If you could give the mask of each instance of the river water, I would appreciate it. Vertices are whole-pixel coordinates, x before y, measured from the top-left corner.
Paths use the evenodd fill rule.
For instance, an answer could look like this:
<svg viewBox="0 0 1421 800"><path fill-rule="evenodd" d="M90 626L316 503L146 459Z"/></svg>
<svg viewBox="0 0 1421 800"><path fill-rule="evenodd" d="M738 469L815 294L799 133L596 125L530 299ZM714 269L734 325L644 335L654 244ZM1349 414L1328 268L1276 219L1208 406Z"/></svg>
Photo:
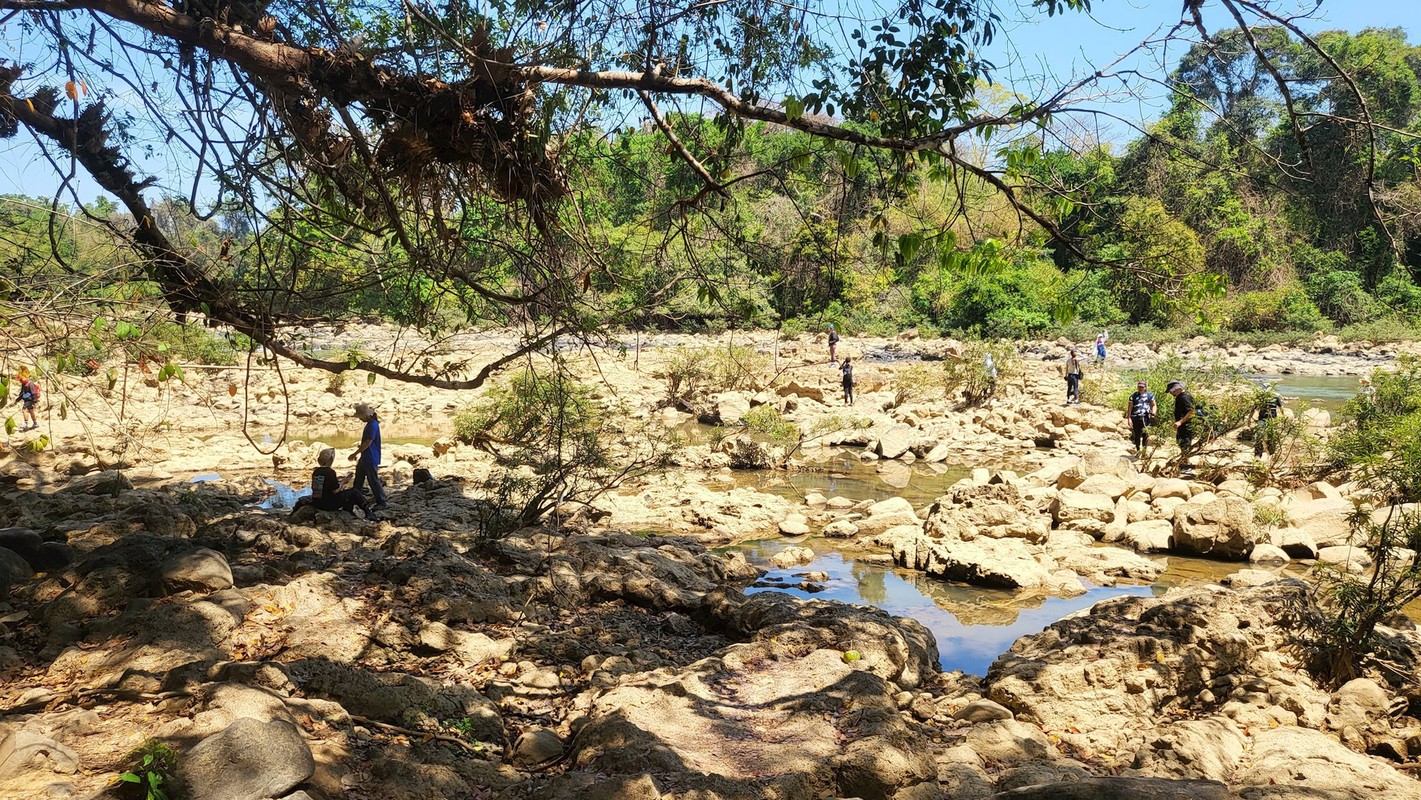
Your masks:
<svg viewBox="0 0 1421 800"><path fill-rule="evenodd" d="M781 585L751 587L746 592L779 591L807 599L827 599L872 606L919 621L936 635L942 668L983 675L994 660L1021 636L1037 633L1059 619L1115 596L1159 596L1173 587L1214 583L1250 564L1190 557L1154 556L1165 568L1153 584L1089 587L1087 593L1074 598L1051 598L940 581L915 571L894 568L882 555L849 551L840 540L819 539L799 540L772 539L738 545L750 561L769 570L762 583ZM879 472L882 462L862 463L851 448L809 453L810 472L737 473L737 483L798 500L812 492L858 500L905 497L917 508L931 503L971 470L964 466L895 464L888 472ZM1274 382L1290 408L1318 407L1336 414L1358 389L1357 377L1257 376L1260 381ZM788 569L774 568L768 558L790 545L808 546L818 554L811 563ZM806 572L824 572L829 579L813 584L823 590L811 591L799 587ZM1290 575L1306 575L1306 566L1294 563L1284 570Z"/></svg>

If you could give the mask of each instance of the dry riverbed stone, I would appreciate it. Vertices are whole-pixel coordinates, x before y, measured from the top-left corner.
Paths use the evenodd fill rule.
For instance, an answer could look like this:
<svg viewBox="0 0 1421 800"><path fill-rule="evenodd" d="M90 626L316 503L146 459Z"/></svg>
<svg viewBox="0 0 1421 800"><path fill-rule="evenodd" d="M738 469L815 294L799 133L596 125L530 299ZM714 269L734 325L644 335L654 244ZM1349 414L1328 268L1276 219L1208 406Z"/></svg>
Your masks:
<svg viewBox="0 0 1421 800"><path fill-rule="evenodd" d="M207 800L257 800L282 796L312 775L315 765L311 751L294 725L281 719L265 723L249 717L234 722L224 730L205 739L180 759L179 776L191 797Z"/></svg>

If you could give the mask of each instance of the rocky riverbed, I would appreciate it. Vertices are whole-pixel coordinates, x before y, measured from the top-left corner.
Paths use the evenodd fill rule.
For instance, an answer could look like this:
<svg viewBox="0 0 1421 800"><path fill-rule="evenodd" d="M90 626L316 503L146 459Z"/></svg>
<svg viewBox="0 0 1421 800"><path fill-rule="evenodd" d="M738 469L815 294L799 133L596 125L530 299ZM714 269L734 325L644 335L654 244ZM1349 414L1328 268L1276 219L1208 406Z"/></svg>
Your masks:
<svg viewBox="0 0 1421 800"><path fill-rule="evenodd" d="M1398 669L1331 688L1310 673L1296 637L1311 600L1304 584L1277 572L1291 558L1363 568L1342 521L1353 487L1319 484L1289 491L1152 476L1128 459L1117 411L1056 404L1060 380L1044 361L987 408L961 409L946 401L895 402L898 362L864 362L857 406L844 410L814 340L778 344L781 378L763 391L717 395L699 413L732 426L736 413L770 403L803 430L826 430L794 459L847 450L885 478L946 463L980 466L929 503L774 493L739 484L735 468L784 460L761 440L732 437L684 447L672 472L639 480L558 526L529 527L497 540L483 535L488 454L446 439L444 414L467 402L461 396L388 384L332 387L323 375L190 369L183 384L135 382L121 421L103 380L74 378L49 389L48 448L33 453L15 436L0 471L10 487L0 499L0 675L0 793L7 797L126 797L118 778L148 741L171 748L181 797L200 798L1072 798L1421 798L1407 766L1420 755L1421 637L1407 627L1384 630ZM1143 552L1204 554L1239 561L1238 580L1108 601L1021 639L982 676L939 672L938 644L920 623L860 606L744 591L763 574L741 554L707 546L773 536L828 536L930 576L1041 595L1080 593L1086 583L1148 581L1159 568ZM294 518L249 507L270 492L261 476L303 485L323 433L342 430L355 400L378 406L391 441L403 422L427 435L386 447L393 520L373 523L337 514ZM668 404L661 371L673 342L653 341L641 352L602 351L577 363L634 417L680 429L692 416ZM849 345L933 357L928 345L910 339ZM501 340L482 338L469 357L496 352ZM848 412L864 422L834 427L819 422ZM429 468L437 480L412 486L408 473ZM215 471L220 479L188 484L192 475Z"/></svg>

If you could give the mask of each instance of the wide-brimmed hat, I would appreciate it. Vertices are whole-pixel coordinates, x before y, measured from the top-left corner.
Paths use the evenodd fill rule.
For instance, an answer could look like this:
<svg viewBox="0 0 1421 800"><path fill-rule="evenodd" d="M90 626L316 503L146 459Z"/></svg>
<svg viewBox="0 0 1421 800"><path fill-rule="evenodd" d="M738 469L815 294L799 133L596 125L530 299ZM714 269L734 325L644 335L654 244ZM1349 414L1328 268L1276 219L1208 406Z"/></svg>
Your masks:
<svg viewBox="0 0 1421 800"><path fill-rule="evenodd" d="M359 418L364 419L375 416L375 411L373 407L366 403L359 403L355 405L353 415Z"/></svg>

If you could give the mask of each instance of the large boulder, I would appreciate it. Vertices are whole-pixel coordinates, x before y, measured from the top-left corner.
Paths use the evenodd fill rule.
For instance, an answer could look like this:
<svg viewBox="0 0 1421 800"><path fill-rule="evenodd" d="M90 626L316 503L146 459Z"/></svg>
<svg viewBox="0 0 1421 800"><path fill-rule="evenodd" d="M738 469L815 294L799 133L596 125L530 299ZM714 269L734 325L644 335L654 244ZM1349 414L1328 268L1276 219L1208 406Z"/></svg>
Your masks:
<svg viewBox="0 0 1421 800"><path fill-rule="evenodd" d="M750 399L744 392L724 392L718 398L716 404L716 415L721 425L737 425L749 411L751 406Z"/></svg>
<svg viewBox="0 0 1421 800"><path fill-rule="evenodd" d="M298 729L289 722L278 720L263 722L249 717L232 722L228 728L201 741L179 760L178 776L189 796L206 800L257 800L282 796L313 774L315 766L313 755Z"/></svg>
<svg viewBox="0 0 1421 800"><path fill-rule="evenodd" d="M1055 482L1056 487L1064 489L1076 489L1092 476L1113 476L1130 482L1138 475L1138 471L1132 462L1124 457L1093 449L1089 451L1075 464L1063 470Z"/></svg>
<svg viewBox="0 0 1421 800"><path fill-rule="evenodd" d="M1020 538L1036 543L1044 542L1050 533L1050 519L1026 502L1018 488L1008 483L980 484L955 487L931 506L925 520L924 531L931 537L969 540L982 536L994 538Z"/></svg>
<svg viewBox="0 0 1421 800"><path fill-rule="evenodd" d="M164 586L171 591L193 590L203 592L214 592L232 587L234 583L231 569L224 555L208 548L198 548L189 551L175 554L166 559L160 567L160 573Z"/></svg>
<svg viewBox="0 0 1421 800"><path fill-rule="evenodd" d="M1170 521L1152 519L1131 523L1124 528L1123 540L1138 552L1145 553L1165 552L1174 549L1174 525Z"/></svg>
<svg viewBox="0 0 1421 800"><path fill-rule="evenodd" d="M1289 649L1293 633L1279 622L1307 604L1307 585L1287 580L1249 589L1195 588L1162 599L1126 597L1103 601L1086 612L1056 622L1040 634L1022 637L993 664L987 675L988 696L1017 715L1053 732L1078 750L1092 751L1104 757L1134 758L1140 747L1150 740L1149 721L1171 717L1171 710L1188 714L1206 712L1235 692L1240 699L1251 697L1253 680L1215 681L1216 676L1257 676L1295 684L1308 684L1307 673Z"/></svg>
<svg viewBox="0 0 1421 800"><path fill-rule="evenodd" d="M907 526L916 526L921 524L910 502L900 497L893 497L870 505L864 512L864 518L853 521L860 536L876 536L896 527Z"/></svg>
<svg viewBox="0 0 1421 800"><path fill-rule="evenodd" d="M1267 535L1254 524L1252 503L1241 498L1229 497L1215 500L1203 505L1190 501L1176 509L1173 532L1175 547L1183 552L1235 560L1246 559L1257 542L1267 542Z"/></svg>
<svg viewBox="0 0 1421 800"><path fill-rule="evenodd" d="M884 458L897 458L910 450L917 438L918 434L916 429L904 423L894 425L878 435L878 454Z"/></svg>
<svg viewBox="0 0 1421 800"><path fill-rule="evenodd" d="M1037 589L1058 587L1061 581L1038 561L1030 545L1019 539L1002 539L980 538L970 541L955 539L939 540L921 536L916 538L902 537L894 546L894 562L900 566L919 570L935 577L986 587L1008 589Z"/></svg>
<svg viewBox="0 0 1421 800"><path fill-rule="evenodd" d="M1111 497L1101 494L1090 494L1072 489L1062 489L1051 504L1052 517L1057 525L1066 525L1070 523L1089 520L1105 523L1115 519L1115 502Z"/></svg>
<svg viewBox="0 0 1421 800"><path fill-rule="evenodd" d="M1294 800L1298 798L1326 798L1330 800L1373 800L1377 798L1421 798L1421 789L1415 781L1367 756L1351 751L1335 738L1319 731L1290 726L1255 731L1251 750L1249 767L1237 776L1237 796L1245 800Z"/></svg>
<svg viewBox="0 0 1421 800"><path fill-rule="evenodd" d="M1323 498L1304 502L1292 503L1286 507L1287 515L1293 527L1303 532L1318 547L1336 546L1350 543L1352 533L1346 517L1353 512L1354 506L1350 501L1340 498Z"/></svg>

